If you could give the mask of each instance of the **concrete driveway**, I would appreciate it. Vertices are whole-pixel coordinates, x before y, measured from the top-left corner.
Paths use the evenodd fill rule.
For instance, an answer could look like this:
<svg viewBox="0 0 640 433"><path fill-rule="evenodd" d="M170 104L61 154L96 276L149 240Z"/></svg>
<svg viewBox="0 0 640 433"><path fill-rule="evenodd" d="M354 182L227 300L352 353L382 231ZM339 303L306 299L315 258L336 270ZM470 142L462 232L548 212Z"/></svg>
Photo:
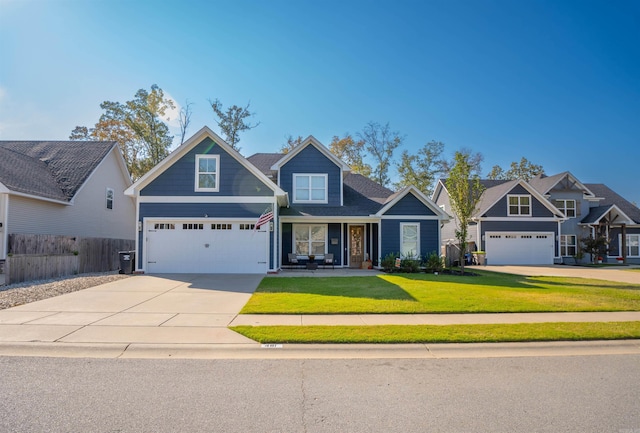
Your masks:
<svg viewBox="0 0 640 433"><path fill-rule="evenodd" d="M532 276L550 276L573 277L588 278L627 283L640 284L640 272L636 271L630 271L631 267L594 267L572 266L561 265L539 266L496 265L494 266L476 266L480 269L484 269L496 272Z"/></svg>
<svg viewBox="0 0 640 433"><path fill-rule="evenodd" d="M233 320L260 283L263 275L220 275L165 274L161 275L140 275L68 294L0 311L0 343L27 343L32 342L80 344L87 343L113 345L115 350L125 345L137 343L146 344L241 344L254 342L228 329L227 325Z"/></svg>

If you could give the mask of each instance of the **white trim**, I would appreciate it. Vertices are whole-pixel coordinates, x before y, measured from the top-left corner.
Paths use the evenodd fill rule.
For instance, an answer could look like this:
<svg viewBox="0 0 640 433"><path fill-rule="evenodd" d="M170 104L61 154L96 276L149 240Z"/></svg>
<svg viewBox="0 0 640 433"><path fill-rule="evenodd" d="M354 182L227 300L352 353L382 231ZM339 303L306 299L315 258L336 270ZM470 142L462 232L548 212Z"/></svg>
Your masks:
<svg viewBox="0 0 640 433"><path fill-rule="evenodd" d="M7 190L6 193L13 196L20 197L48 202L67 206L71 206L75 203L70 202L57 200L35 195L17 192L11 190ZM5 193L5 191L0 190L0 193Z"/></svg>
<svg viewBox="0 0 640 433"><path fill-rule="evenodd" d="M286 154L279 160L271 166L271 170L276 170L279 172L281 167L285 165L288 161L292 159L299 153L309 145L313 146L322 153L343 171L347 172L351 171L350 167L334 155L319 141L311 135L304 140L303 140L301 144L297 146Z"/></svg>
<svg viewBox="0 0 640 433"><path fill-rule="evenodd" d="M115 205L115 191L114 189L110 187L106 187L105 196L105 206L106 210L113 210ZM111 192L111 207L109 207L109 192Z"/></svg>
<svg viewBox="0 0 640 433"><path fill-rule="evenodd" d="M274 204L276 201L274 196L207 196L199 195L197 196L139 196L139 202L142 203L269 203Z"/></svg>
<svg viewBox="0 0 640 433"><path fill-rule="evenodd" d="M479 216L484 214L490 210L494 206L502 200L518 185L522 186L526 190L554 215L555 215L555 219L561 218L559 219L565 220L563 213L558 210L552 203L528 183L523 180L519 180L515 181L509 181L504 184L498 185L491 188L499 188L507 184L513 182L506 194L500 195L496 200L480 209L479 207L475 214ZM512 194L515 195L524 195L522 194ZM507 207L507 215L509 211ZM517 217L517 215L513 215L513 217ZM533 201L530 205L533 206ZM508 206L508 199L507 204Z"/></svg>
<svg viewBox="0 0 640 433"><path fill-rule="evenodd" d="M531 222L556 222L560 223L565 220L559 220L554 217L529 217L525 216L521 217L514 216L508 217L486 217L474 218L473 221L483 221L506 222L515 222L513 221L524 222L526 221Z"/></svg>
<svg viewBox="0 0 640 433"><path fill-rule="evenodd" d="M292 203L297 204L327 204L328 202L329 191L328 190L328 173L292 173L292 193L293 191ZM320 177L324 179L324 194L325 196L323 200L315 200L311 198L312 194L312 177ZM310 199L306 200L302 200L296 199L296 195L297 187L296 182L297 178L303 178L307 177L309 181L309 186L308 190Z"/></svg>
<svg viewBox="0 0 640 433"><path fill-rule="evenodd" d="M623 256L622 245L622 235L620 232L618 235L618 245L619 249L618 253L618 257L622 257ZM625 258L639 258L640 256L640 246L639 248L639 255L633 255L627 254ZM640 242L640 234L636 233L626 233L626 237L633 236L638 236ZM630 249L629 239L627 239L626 242L626 246L628 250Z"/></svg>
<svg viewBox="0 0 640 433"><path fill-rule="evenodd" d="M553 203L556 208L562 212L565 218L569 219L573 218L577 218L577 200L573 199L569 199L558 198L554 199L553 198ZM574 215L572 216L568 216L566 212L567 208L567 202L573 202L574 207L573 208ZM556 206L556 202L563 202L564 204L563 208Z"/></svg>
<svg viewBox="0 0 640 433"><path fill-rule="evenodd" d="M219 192L220 188L220 154L196 154L195 157L195 164L194 168L195 178L195 187L194 191L199 192ZM206 172L203 174L215 174L215 187L212 188L208 187L199 187L199 178L200 174L199 167L199 163L201 159L211 160L215 160L215 172Z"/></svg>
<svg viewBox="0 0 640 433"><path fill-rule="evenodd" d="M413 215L384 215L379 217L382 220L422 220L420 221L427 220L441 220L442 218L438 216Z"/></svg>
<svg viewBox="0 0 640 433"><path fill-rule="evenodd" d="M410 193L414 195L419 201L433 212L437 219L449 220L450 216L444 211L434 202L413 186L408 186L401 191L389 202L384 205L375 215L381 217L401 200Z"/></svg>
<svg viewBox="0 0 640 433"><path fill-rule="evenodd" d="M417 230L416 237L417 235L416 243L416 247L417 251L414 252L413 258L417 258L421 256L420 233L420 228L421 224L418 222L405 222L399 224L400 234L400 240L399 251L401 258L403 254L402 248L404 239L403 234L403 230L405 226L415 226Z"/></svg>
<svg viewBox="0 0 640 433"><path fill-rule="evenodd" d="M8 213L9 201L8 199L9 195L5 193L0 193L0 222L2 223L2 227L0 227L0 259L5 260L7 255L8 239Z"/></svg>
<svg viewBox="0 0 640 433"><path fill-rule="evenodd" d="M381 218L373 217L368 217L356 216L352 217L336 216L280 216L280 221L287 223L336 223L363 223L361 224L379 222Z"/></svg>

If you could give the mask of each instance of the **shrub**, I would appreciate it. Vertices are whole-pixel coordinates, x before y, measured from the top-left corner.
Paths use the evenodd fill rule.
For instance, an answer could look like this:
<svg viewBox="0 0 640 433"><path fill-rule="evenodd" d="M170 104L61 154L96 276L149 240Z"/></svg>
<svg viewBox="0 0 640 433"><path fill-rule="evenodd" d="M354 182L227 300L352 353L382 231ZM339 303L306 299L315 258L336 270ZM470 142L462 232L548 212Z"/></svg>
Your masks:
<svg viewBox="0 0 640 433"><path fill-rule="evenodd" d="M425 270L428 272L441 272L444 268L444 259L437 254L436 252L432 252L428 257L425 264Z"/></svg>
<svg viewBox="0 0 640 433"><path fill-rule="evenodd" d="M419 257L418 258L405 256L406 257L402 257L401 262L400 271L406 273L417 273L421 271L421 261Z"/></svg>
<svg viewBox="0 0 640 433"><path fill-rule="evenodd" d="M396 259L400 255L397 253L388 253L381 261L381 266L385 272L392 272L397 271L399 270L395 267Z"/></svg>

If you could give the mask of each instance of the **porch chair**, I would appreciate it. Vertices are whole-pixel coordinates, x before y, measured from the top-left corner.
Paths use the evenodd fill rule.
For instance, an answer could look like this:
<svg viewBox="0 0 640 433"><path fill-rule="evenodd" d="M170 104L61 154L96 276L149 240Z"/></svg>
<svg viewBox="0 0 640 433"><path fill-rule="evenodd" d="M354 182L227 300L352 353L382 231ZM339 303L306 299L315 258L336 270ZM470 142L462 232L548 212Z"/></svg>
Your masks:
<svg viewBox="0 0 640 433"><path fill-rule="evenodd" d="M335 270L334 261L334 255L331 253L324 255L323 264L323 268L326 268L327 265L331 265L333 270L334 268Z"/></svg>
<svg viewBox="0 0 640 433"><path fill-rule="evenodd" d="M291 253L288 253L288 260L290 265L292 265L296 267L300 264L298 260L296 255Z"/></svg>

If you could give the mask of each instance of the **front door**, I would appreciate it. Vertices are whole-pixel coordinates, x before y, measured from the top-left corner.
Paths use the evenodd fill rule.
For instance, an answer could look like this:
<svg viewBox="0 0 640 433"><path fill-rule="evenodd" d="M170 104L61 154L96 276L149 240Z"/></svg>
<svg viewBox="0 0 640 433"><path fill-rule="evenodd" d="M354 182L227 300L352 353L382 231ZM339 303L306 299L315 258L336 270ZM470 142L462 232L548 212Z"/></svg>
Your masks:
<svg viewBox="0 0 640 433"><path fill-rule="evenodd" d="M360 225L349 226L349 238L350 242L349 265L350 268L360 268L364 259L364 226Z"/></svg>

